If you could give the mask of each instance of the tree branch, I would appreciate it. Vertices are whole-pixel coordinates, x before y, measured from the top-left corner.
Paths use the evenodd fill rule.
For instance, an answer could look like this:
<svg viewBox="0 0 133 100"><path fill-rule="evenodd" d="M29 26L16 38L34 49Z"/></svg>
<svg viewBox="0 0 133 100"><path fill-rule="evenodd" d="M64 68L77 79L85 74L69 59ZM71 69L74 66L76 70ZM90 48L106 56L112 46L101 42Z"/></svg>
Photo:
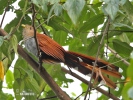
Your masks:
<svg viewBox="0 0 133 100"><path fill-rule="evenodd" d="M41 68L43 69L39 71L38 69L39 65L39 64L32 59L23 49L22 47L18 45L18 54L24 58L31 66L39 75L43 78L55 93L58 97L59 99L64 100L71 100L67 94L61 90L61 89L52 78L47 72L44 68L44 67ZM0 28L0 35L3 36L7 35L7 31L6 33L3 29Z"/></svg>

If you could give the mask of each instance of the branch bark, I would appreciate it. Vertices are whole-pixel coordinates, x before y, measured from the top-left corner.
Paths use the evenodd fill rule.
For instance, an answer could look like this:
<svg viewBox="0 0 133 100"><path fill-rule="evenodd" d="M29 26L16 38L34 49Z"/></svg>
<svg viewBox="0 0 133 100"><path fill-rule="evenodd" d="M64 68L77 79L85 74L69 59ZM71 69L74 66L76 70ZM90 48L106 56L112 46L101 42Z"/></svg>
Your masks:
<svg viewBox="0 0 133 100"><path fill-rule="evenodd" d="M43 78L55 93L58 97L59 99L64 100L71 100L67 94L61 90L61 89L52 78L47 72L44 68L43 66L42 69L43 70L38 70L39 64L32 59L23 49L22 47L18 45L18 54L24 58L31 66L39 75ZM3 36L7 35L7 31L6 33L3 29L0 28L0 35Z"/></svg>

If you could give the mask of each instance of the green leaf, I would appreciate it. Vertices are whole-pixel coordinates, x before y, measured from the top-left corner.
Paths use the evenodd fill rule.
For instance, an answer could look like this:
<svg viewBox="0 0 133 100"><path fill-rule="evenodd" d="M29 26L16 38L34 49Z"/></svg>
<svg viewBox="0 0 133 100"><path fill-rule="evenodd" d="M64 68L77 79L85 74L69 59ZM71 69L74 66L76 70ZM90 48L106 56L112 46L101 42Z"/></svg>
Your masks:
<svg viewBox="0 0 133 100"><path fill-rule="evenodd" d="M38 5L38 1L41 1L39 0L31 0L34 4Z"/></svg>
<svg viewBox="0 0 133 100"><path fill-rule="evenodd" d="M25 81L24 81L27 88L32 89L32 91L36 93L36 95L41 92L40 89L39 85L38 84L34 78L30 79L32 78L26 77Z"/></svg>
<svg viewBox="0 0 133 100"><path fill-rule="evenodd" d="M117 13L119 9L119 0L103 0L105 3L103 7L103 8L107 14L111 17L112 20L114 20L114 18L115 18Z"/></svg>
<svg viewBox="0 0 133 100"><path fill-rule="evenodd" d="M58 31L62 30L66 32L67 33L69 33L69 29L68 31L63 25L63 20L62 20L59 18L56 18L49 20L49 24L48 22L49 26L50 26L54 28L54 30ZM59 24L59 22L60 22L60 23Z"/></svg>
<svg viewBox="0 0 133 100"><path fill-rule="evenodd" d="M4 41L4 37L2 36L0 36L0 47L2 45Z"/></svg>
<svg viewBox="0 0 133 100"><path fill-rule="evenodd" d="M128 91L129 98L132 99L133 99L133 87L131 87Z"/></svg>
<svg viewBox="0 0 133 100"><path fill-rule="evenodd" d="M85 4L85 1L83 0L67 0L64 5L64 9L68 11L67 12L72 21L75 26L77 22L80 14L81 14L81 12Z"/></svg>
<svg viewBox="0 0 133 100"><path fill-rule="evenodd" d="M4 94L1 90L0 92L0 100L14 100L14 98L11 94L5 93Z"/></svg>
<svg viewBox="0 0 133 100"><path fill-rule="evenodd" d="M33 74L32 71L26 68L20 67L25 73L27 73L30 78L33 78Z"/></svg>
<svg viewBox="0 0 133 100"><path fill-rule="evenodd" d="M28 75L31 79L33 78L33 69L30 69L30 67L26 61L20 57L18 59L15 64L15 62L14 77L15 79L22 78L23 76L27 76ZM20 72L20 70L22 71ZM22 76L22 75L24 75Z"/></svg>
<svg viewBox="0 0 133 100"><path fill-rule="evenodd" d="M48 13L48 7L47 6L48 2L47 2L43 0L42 0L41 7L45 13Z"/></svg>
<svg viewBox="0 0 133 100"><path fill-rule="evenodd" d="M34 74L34 78L38 84L40 88L41 91L44 89L47 84L44 80L39 74L35 72Z"/></svg>
<svg viewBox="0 0 133 100"><path fill-rule="evenodd" d="M108 100L109 99L106 95L102 95L96 100Z"/></svg>
<svg viewBox="0 0 133 100"><path fill-rule="evenodd" d="M80 86L82 87L82 91L86 91L88 87L89 86L84 83L81 83Z"/></svg>
<svg viewBox="0 0 133 100"><path fill-rule="evenodd" d="M1 0L0 1L0 15L2 15L3 11L5 11L6 6L7 8L8 1L4 1L4 2ZM13 3L17 0L13 0L9 3L12 5L12 3ZM10 4L8 7L8 11L10 8Z"/></svg>
<svg viewBox="0 0 133 100"><path fill-rule="evenodd" d="M16 54L18 54L17 51L18 42L17 39L16 35L13 35L11 38L11 44Z"/></svg>
<svg viewBox="0 0 133 100"><path fill-rule="evenodd" d="M14 77L12 72L9 70L8 70L6 74L6 81L8 88L12 88L13 86Z"/></svg>
<svg viewBox="0 0 133 100"><path fill-rule="evenodd" d="M62 10L62 5L58 3L55 3L54 6L54 12L56 16L59 16L61 14Z"/></svg>
<svg viewBox="0 0 133 100"><path fill-rule="evenodd" d="M9 46L9 42L8 41L4 41L2 46L0 48L4 55L8 57L8 51L7 53Z"/></svg>
<svg viewBox="0 0 133 100"><path fill-rule="evenodd" d="M120 4L123 5L125 4L127 0L120 0Z"/></svg>
<svg viewBox="0 0 133 100"><path fill-rule="evenodd" d="M65 45L65 44L67 37L67 33L63 31L56 31L53 35L53 39L61 45Z"/></svg>
<svg viewBox="0 0 133 100"><path fill-rule="evenodd" d="M79 47L83 46L82 45L82 43L80 39L78 38L72 38L71 42L70 40L69 43L70 41L69 46L69 50L72 51L78 52ZM77 46L77 44L78 44L78 45Z"/></svg>
<svg viewBox="0 0 133 100"><path fill-rule="evenodd" d="M125 42L121 42L120 40L114 39L113 42L113 46L115 50L118 54L121 54L125 57L129 57L131 52L133 51L133 47L132 47L128 44Z"/></svg>
<svg viewBox="0 0 133 100"><path fill-rule="evenodd" d="M87 41L90 41L91 39L91 41L87 49L88 49L88 55L92 56L96 55L96 54L98 50L98 48L100 44L101 39L101 35L99 36L98 37L93 39L94 38L91 38ZM103 48L103 43L102 46Z"/></svg>
<svg viewBox="0 0 133 100"><path fill-rule="evenodd" d="M86 32L91 29L95 28L99 25L103 23L104 19L104 15L103 14L99 14L97 15L96 15L90 18L89 21L85 22L81 28L80 28L79 32L83 33Z"/></svg>
<svg viewBox="0 0 133 100"><path fill-rule="evenodd" d="M133 7L132 3L128 0L126 0L126 1L122 7L123 7L124 12L126 12L126 18L127 16L129 20L132 24L133 20L133 14L132 10L133 12Z"/></svg>
<svg viewBox="0 0 133 100"><path fill-rule="evenodd" d="M131 30L133 30L133 28L129 25L121 23L114 23L113 26L116 27L126 27L130 29Z"/></svg>
<svg viewBox="0 0 133 100"><path fill-rule="evenodd" d="M124 34L120 35L120 39L122 42L126 42L126 43L130 44L130 40L128 39L127 34L123 33Z"/></svg>
<svg viewBox="0 0 133 100"><path fill-rule="evenodd" d="M128 93L127 93L129 89L133 86L133 81L129 81L131 82L127 82L122 91L122 95L124 99L125 100L132 100L128 98L130 97L129 96Z"/></svg>
<svg viewBox="0 0 133 100"><path fill-rule="evenodd" d="M22 99L22 95L21 94L23 90L24 92L24 80L19 78L17 80L16 78L13 85L13 89L14 91L15 97L17 100L21 100Z"/></svg>

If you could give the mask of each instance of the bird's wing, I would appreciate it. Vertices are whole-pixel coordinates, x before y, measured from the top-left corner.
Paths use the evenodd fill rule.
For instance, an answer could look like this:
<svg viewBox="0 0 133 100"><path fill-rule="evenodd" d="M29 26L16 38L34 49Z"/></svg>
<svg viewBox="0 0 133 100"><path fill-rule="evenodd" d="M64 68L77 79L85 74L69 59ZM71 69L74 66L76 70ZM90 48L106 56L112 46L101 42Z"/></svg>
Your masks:
<svg viewBox="0 0 133 100"><path fill-rule="evenodd" d="M57 43L53 40L47 36L43 34L36 34L37 39L39 47L44 53L55 58L56 59L58 59L62 61L63 63L65 61L64 56L64 54L65 50Z"/></svg>

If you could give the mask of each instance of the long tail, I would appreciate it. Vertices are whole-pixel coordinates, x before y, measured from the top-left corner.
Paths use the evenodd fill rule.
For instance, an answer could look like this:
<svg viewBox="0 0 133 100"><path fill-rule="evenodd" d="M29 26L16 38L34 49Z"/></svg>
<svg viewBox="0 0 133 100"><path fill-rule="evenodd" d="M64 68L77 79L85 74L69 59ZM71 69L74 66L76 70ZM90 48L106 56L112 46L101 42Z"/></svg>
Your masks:
<svg viewBox="0 0 133 100"><path fill-rule="evenodd" d="M94 61L95 63L95 58L93 57L84 55L79 53L69 51L68 50L66 55L65 56L65 60L66 58L65 64L69 66L70 67L74 67L72 68L78 67L78 71L85 75L90 74L91 74L92 71L94 66L93 65ZM119 68L116 66L100 59L98 59L97 65L94 70L94 74L93 77L95 81L99 81L99 83L102 79L106 85L112 88L116 88L116 84L111 80L107 77L107 75L112 76L116 78L121 78L121 74L118 71Z"/></svg>

